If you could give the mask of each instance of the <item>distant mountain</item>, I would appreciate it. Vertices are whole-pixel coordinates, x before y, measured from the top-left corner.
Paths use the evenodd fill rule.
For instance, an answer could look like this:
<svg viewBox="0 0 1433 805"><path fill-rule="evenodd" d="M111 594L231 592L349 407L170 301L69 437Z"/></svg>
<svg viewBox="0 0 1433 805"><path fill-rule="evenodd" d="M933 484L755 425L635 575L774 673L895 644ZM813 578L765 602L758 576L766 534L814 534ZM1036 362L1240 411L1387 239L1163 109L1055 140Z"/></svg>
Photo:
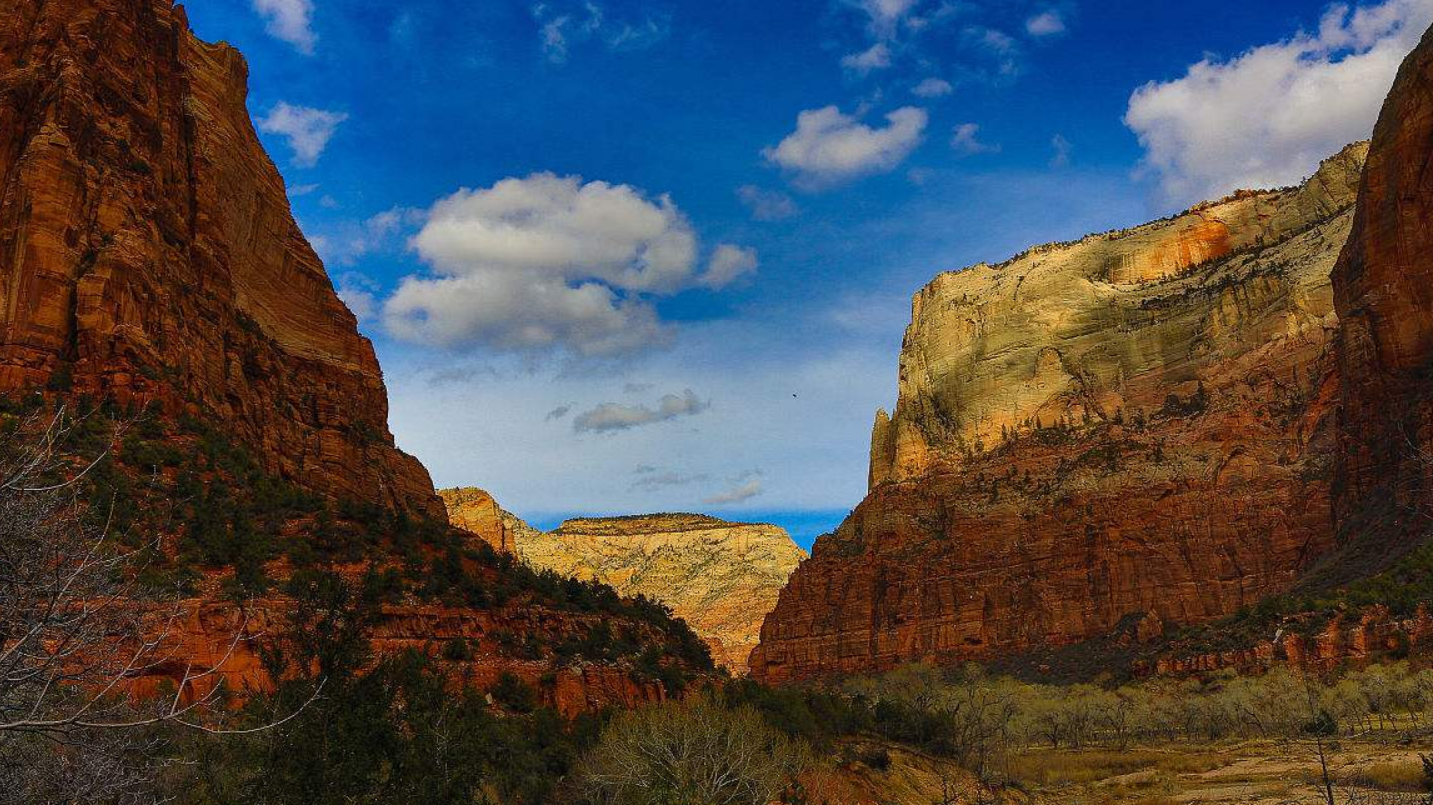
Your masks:
<svg viewBox="0 0 1433 805"><path fill-rule="evenodd" d="M440 491L448 505L452 522L512 551L532 568L609 584L625 595L642 595L667 605L706 641L717 663L740 675L746 673L748 656L757 643L762 619L775 603L777 593L806 555L783 529L770 525L735 523L693 514L664 514L568 520L553 532L540 532L500 509L487 493L475 488Z"/></svg>

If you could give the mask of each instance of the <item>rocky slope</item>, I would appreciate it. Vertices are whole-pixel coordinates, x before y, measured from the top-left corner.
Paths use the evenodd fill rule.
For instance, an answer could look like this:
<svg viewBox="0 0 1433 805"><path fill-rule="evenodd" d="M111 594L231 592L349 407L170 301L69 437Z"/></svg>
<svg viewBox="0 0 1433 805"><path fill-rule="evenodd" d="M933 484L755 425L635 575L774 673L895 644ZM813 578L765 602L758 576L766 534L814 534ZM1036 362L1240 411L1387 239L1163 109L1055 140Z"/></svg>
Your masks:
<svg viewBox="0 0 1433 805"><path fill-rule="evenodd" d="M395 448L387 424L387 395L374 353L290 214L283 180L259 144L246 108L246 63L232 47L203 43L189 31L184 12L165 0L17 0L0 19L0 351L0 390L10 395L41 386L138 403L157 402L173 417L187 412L214 419L258 456L270 471L329 496L373 501L438 518L443 511L424 467Z"/></svg>
<svg viewBox="0 0 1433 805"><path fill-rule="evenodd" d="M769 525L734 523L700 515L668 514L611 518L582 518L565 521L556 531L542 533L498 508L488 493L474 489L442 490L453 523L490 539L495 533L530 567L580 579L600 581L629 596L642 595L667 605L707 643L717 663L736 673L746 673L748 656L758 640L762 617L774 606L777 594L805 554L783 529Z"/></svg>
<svg viewBox="0 0 1433 805"><path fill-rule="evenodd" d="M869 496L835 534L820 539L765 622L751 672L767 682L872 670L919 658L952 661L998 657L1039 647L1074 643L1140 620L1162 626L1209 622L1288 589L1334 544L1330 498L1339 390L1333 344L1338 325L1329 274L1353 222L1353 204L1367 146L1358 144L1329 159L1305 185L1281 191L1246 193L1143 227L1037 248L998 266L982 265L941 275L916 295L900 362L899 401L894 414L878 413L873 433Z"/></svg>
<svg viewBox="0 0 1433 805"><path fill-rule="evenodd" d="M556 587L451 528L425 468L393 445L383 377L373 352L290 213L283 181L257 139L246 108L246 62L229 46L203 43L190 32L183 8L165 0L17 0L0 13L0 417L10 426L19 414L66 402L91 412L71 433L85 442L76 455L112 450L85 482L129 538L157 536L159 549L136 584L188 590L184 621L167 635L174 659L154 665L139 687L224 661L220 675L243 687L264 684L255 643L232 643L236 633L262 633L281 641L302 609L284 594L300 587L298 570L347 581L354 610L375 606L368 635L379 655L411 647L439 655L460 676L481 684L508 670L536 685L545 700L567 711L650 700L707 665L696 637L653 607L593 584ZM121 440L108 427L114 418L130 425ZM230 600L249 599L242 618Z"/></svg>

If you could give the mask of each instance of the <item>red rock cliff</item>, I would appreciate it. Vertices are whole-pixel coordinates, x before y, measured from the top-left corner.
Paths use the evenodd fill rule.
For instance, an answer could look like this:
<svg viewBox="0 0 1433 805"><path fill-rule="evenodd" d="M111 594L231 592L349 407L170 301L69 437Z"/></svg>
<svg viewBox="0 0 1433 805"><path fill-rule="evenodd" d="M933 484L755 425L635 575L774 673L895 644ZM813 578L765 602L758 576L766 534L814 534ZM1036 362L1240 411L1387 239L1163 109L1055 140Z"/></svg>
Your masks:
<svg viewBox="0 0 1433 805"><path fill-rule="evenodd" d="M1328 275L1349 231L1364 146L1351 146L1299 189L1238 195L1156 224L1032 250L1005 264L942 274L916 296L900 363L900 399L894 414L878 413L872 444L871 493L836 533L819 540L766 619L751 664L753 676L769 682L880 670L906 661L988 659L1105 636L1130 619L1188 625L1217 619L1289 588L1333 545L1330 493L1337 384L1332 344L1337 325Z"/></svg>
<svg viewBox="0 0 1433 805"><path fill-rule="evenodd" d="M395 447L387 425L387 392L373 351L290 214L282 178L259 144L246 108L246 65L235 49L200 42L189 30L183 9L163 0L14 0L0 17L0 391L11 394L44 384L139 402L158 401L172 415L187 411L215 419L275 473L332 497L351 497L438 517L445 515L425 468Z"/></svg>
<svg viewBox="0 0 1433 805"><path fill-rule="evenodd" d="M1433 512L1433 35L1431 31L1403 66L1378 123L1361 189L1352 234L1332 276L1341 327L1337 356L1343 381L1335 507L1344 548L1321 574L1334 583L1380 568L1427 537Z"/></svg>

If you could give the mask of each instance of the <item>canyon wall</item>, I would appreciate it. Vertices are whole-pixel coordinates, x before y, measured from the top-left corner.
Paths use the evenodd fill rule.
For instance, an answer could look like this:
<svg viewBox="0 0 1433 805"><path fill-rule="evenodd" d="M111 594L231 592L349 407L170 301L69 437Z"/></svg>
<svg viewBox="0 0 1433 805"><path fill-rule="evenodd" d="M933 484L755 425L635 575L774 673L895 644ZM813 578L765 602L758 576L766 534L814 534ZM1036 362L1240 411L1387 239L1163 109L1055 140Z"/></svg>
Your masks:
<svg viewBox="0 0 1433 805"><path fill-rule="evenodd" d="M184 680L186 669L213 670L205 685L224 678L238 694L271 685L258 656L259 646L319 627L294 623L306 609L278 591L302 588L296 569L343 578L355 592L343 617L364 617L375 659L414 648L481 690L509 671L532 684L543 701L566 713L661 699L670 675L708 672L697 638L650 606L622 600L609 589L555 590L446 525L446 510L421 463L397 449L387 424L389 402L374 351L291 216L283 180L255 135L246 104L247 67L228 45L203 43L190 32L183 8L165 0L15 0L0 15L0 388L7 422L19 410L44 411L43 403L68 403L86 414L101 401L119 403L86 421L103 426L133 410L139 420L114 447L104 482L88 478L161 548L145 570L159 575L158 596L183 588L191 599L169 603L152 626L165 659L129 680L140 693ZM471 525L502 547L501 514L489 498ZM660 653L662 677L638 655L649 649ZM155 603L127 601L141 619ZM94 445L113 434L99 426ZM609 645L617 635L626 655Z"/></svg>
<svg viewBox="0 0 1433 805"><path fill-rule="evenodd" d="M834 534L821 538L782 593L751 659L753 676L770 682L883 669L905 661L987 659L1109 634L1124 622L1190 625L1226 616L1291 587L1335 543L1330 500L1339 392L1333 343L1338 326L1329 274L1349 234L1366 145L1354 145L1327 161L1303 186L1280 191L1246 192L1146 226L1033 249L1007 262L942 274L916 295L900 361L899 398L894 414L878 413L873 431L869 496Z"/></svg>
<svg viewBox="0 0 1433 805"><path fill-rule="evenodd" d="M53 392L161 406L171 416L191 414L214 420L277 475L334 498L352 498L441 519L444 511L424 467L395 447L387 425L387 392L370 342L358 333L356 319L336 295L322 264L293 221L282 179L257 139L246 107L247 66L235 49L201 42L189 30L183 9L165 0L16 0L0 19L0 390L11 396L46 386Z"/></svg>
<svg viewBox="0 0 1433 805"><path fill-rule="evenodd" d="M499 508L487 492L470 488L441 491L454 524L476 533L491 544L501 543L533 569L554 571L560 576L599 581L630 597L640 595L667 605L706 642L715 661L738 675L746 672L749 653L757 644L763 616L774 606L778 593L805 554L783 529L771 525L736 523L695 514L664 514L607 518L569 519L553 532L541 532Z"/></svg>
<svg viewBox="0 0 1433 805"><path fill-rule="evenodd" d="M1342 326L1338 341L1342 409L1334 503L1342 550L1317 574L1316 581L1327 586L1379 570L1427 538L1433 513L1433 167L1433 35L1431 31L1402 67L1376 128L1350 237L1333 274L1335 301Z"/></svg>

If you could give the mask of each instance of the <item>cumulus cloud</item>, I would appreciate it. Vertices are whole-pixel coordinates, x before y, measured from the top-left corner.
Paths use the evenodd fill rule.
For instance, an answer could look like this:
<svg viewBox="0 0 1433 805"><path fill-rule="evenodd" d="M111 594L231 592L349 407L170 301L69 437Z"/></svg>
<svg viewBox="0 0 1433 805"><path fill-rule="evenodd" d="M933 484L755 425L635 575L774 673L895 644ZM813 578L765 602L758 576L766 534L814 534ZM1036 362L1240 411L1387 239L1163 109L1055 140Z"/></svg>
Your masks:
<svg viewBox="0 0 1433 805"><path fill-rule="evenodd" d="M655 408L642 405L633 406L614 403L605 403L581 414L574 421L574 430L579 433L602 433L620 431L673 420L682 417L694 416L707 410L711 405L699 399L689 388L681 395L670 394L663 397Z"/></svg>
<svg viewBox="0 0 1433 805"><path fill-rule="evenodd" d="M312 167L316 164L340 125L348 119L348 114L294 105L281 101L263 118L258 121L259 131L284 137L293 152L293 164L299 167Z"/></svg>
<svg viewBox="0 0 1433 805"><path fill-rule="evenodd" d="M890 171L899 165L920 142L928 120L927 111L914 107L903 107L888 114L886 127L874 128L863 123L856 117L843 114L835 105L803 112L798 115L797 129L776 146L765 149L762 153L769 162L793 173L798 184L809 189L816 189L874 173Z"/></svg>
<svg viewBox="0 0 1433 805"><path fill-rule="evenodd" d="M891 66L891 52L889 46L884 42L877 42L865 51L847 55L841 61L842 66L852 72L861 75L866 75L876 70L884 69Z"/></svg>
<svg viewBox="0 0 1433 805"><path fill-rule="evenodd" d="M530 352L563 349L580 357L612 357L667 343L671 334L648 299L708 283L696 274L699 241L690 223L667 195L652 199L633 187L546 173L504 180L486 189L460 191L436 203L411 245L432 270L431 275L406 277L384 307L384 322L389 332L400 339L443 347L485 346L507 351Z"/></svg>
<svg viewBox="0 0 1433 805"><path fill-rule="evenodd" d="M744 185L736 190L739 199L750 209L753 218L759 221L771 222L787 219L799 213L799 209L793 200L785 194L778 191L765 189L752 185Z"/></svg>
<svg viewBox="0 0 1433 805"><path fill-rule="evenodd" d="M1168 202L1179 204L1220 196L1239 188L1281 186L1298 182L1345 144L1368 137L1399 66L1433 20L1433 0L1389 0L1352 9L1346 3L1333 6L1324 14L1317 33L1300 32L1280 42L1259 46L1228 60L1208 57L1189 67L1184 77L1165 82L1151 82L1135 90L1124 121L1137 135L1145 153L1142 167L1157 180Z"/></svg>
<svg viewBox="0 0 1433 805"><path fill-rule="evenodd" d="M759 262L757 253L754 249L725 244L721 244L717 248L700 280L701 284L712 289L721 289L742 277L756 272Z"/></svg>
<svg viewBox="0 0 1433 805"><path fill-rule="evenodd" d="M1029 35L1040 38L1062 34L1068 29L1063 17L1057 10L1049 10L1029 18L1026 23L1026 30Z"/></svg>
<svg viewBox="0 0 1433 805"><path fill-rule="evenodd" d="M744 474L733 480L730 488L702 501L708 505L726 505L744 502L760 495L764 492L764 486L759 472L753 471Z"/></svg>
<svg viewBox="0 0 1433 805"><path fill-rule="evenodd" d="M642 50L656 45L669 35L670 25L666 20L651 16L635 21L610 21L605 9L598 3L587 0L579 4L570 2L544 2L532 6L532 16L539 26L539 36L543 51L549 61L559 65L567 60L572 45L594 39L600 41L610 50L616 52Z"/></svg>
<svg viewBox="0 0 1433 805"><path fill-rule="evenodd" d="M266 20L266 31L272 36L291 45L304 54L312 54L318 38L312 30L313 3L309 0L252 0L252 8Z"/></svg>
<svg viewBox="0 0 1433 805"><path fill-rule="evenodd" d="M1002 148L998 145L987 144L979 140L980 125L973 123L964 123L954 128L950 145L960 156L971 156L988 153L998 153Z"/></svg>
<svg viewBox="0 0 1433 805"><path fill-rule="evenodd" d="M912 88L911 93L922 98L936 98L950 95L954 89L953 85L949 82L939 78L931 77L923 80Z"/></svg>

